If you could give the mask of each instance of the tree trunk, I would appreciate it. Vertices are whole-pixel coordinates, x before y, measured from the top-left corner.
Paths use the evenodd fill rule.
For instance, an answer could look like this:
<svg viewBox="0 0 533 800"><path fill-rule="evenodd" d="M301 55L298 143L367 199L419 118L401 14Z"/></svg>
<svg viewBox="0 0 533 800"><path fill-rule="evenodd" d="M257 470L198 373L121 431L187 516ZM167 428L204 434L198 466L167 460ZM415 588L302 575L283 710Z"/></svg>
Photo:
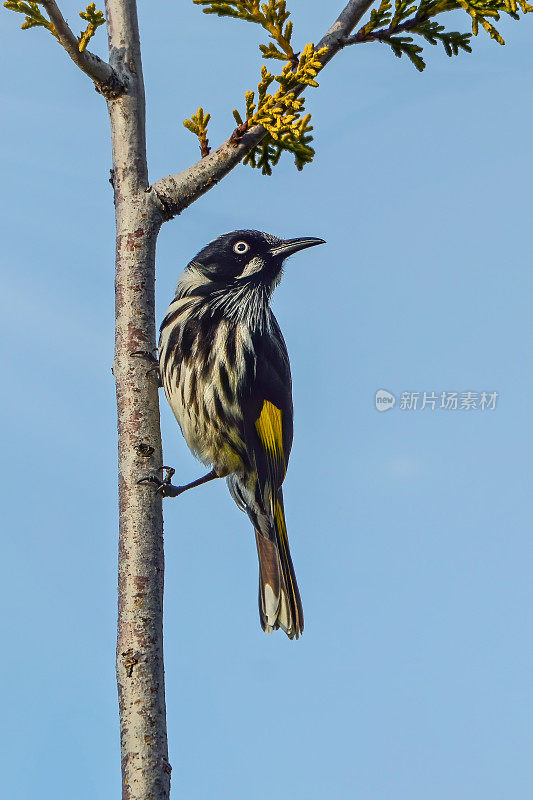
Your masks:
<svg viewBox="0 0 533 800"><path fill-rule="evenodd" d="M159 417L155 327L155 248L162 217L148 187L145 135L145 104L135 0L108 0L106 4L111 64L126 85L126 93L108 100L113 151L113 177L116 217L116 325L114 371L118 409L119 547L117 665L121 742L123 800L168 800L170 787L170 769L167 744L163 652L163 599L164 565L162 505L160 495L136 482L145 475L156 474L163 463Z"/></svg>
<svg viewBox="0 0 533 800"><path fill-rule="evenodd" d="M164 573L163 527L161 498L152 489L136 485L139 478L157 472L162 463L162 455L159 419L157 370L145 354L155 352L154 285L155 247L157 231L137 199L125 199L117 207L116 296L116 343L114 367L117 394L119 469L119 555L117 664L124 800L164 800L169 797L170 780L166 728L163 649L163 595Z"/></svg>

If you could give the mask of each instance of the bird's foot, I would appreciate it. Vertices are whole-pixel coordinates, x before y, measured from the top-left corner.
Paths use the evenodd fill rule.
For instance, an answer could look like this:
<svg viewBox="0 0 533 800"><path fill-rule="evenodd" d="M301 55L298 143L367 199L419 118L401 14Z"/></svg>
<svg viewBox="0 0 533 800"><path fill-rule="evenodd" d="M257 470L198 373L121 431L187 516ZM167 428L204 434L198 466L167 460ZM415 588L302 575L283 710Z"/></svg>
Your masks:
<svg viewBox="0 0 533 800"><path fill-rule="evenodd" d="M156 377L159 387L162 387L162 382L158 358L152 352L148 351L136 351L129 354L131 358L140 358L146 360L153 365L146 373L147 376L152 373L156 373Z"/></svg>
<svg viewBox="0 0 533 800"><path fill-rule="evenodd" d="M141 350L130 353L130 357L137 358L143 358L151 363L155 364L159 363L157 358L154 354L154 352L148 351L143 351Z"/></svg>
<svg viewBox="0 0 533 800"><path fill-rule="evenodd" d="M177 497L188 487L175 486L170 482L175 472L175 468L163 466L161 469L166 472L165 476L162 480L156 476L152 475L148 476L137 481L137 484L152 484L156 486L156 494L160 494L162 498L169 497Z"/></svg>

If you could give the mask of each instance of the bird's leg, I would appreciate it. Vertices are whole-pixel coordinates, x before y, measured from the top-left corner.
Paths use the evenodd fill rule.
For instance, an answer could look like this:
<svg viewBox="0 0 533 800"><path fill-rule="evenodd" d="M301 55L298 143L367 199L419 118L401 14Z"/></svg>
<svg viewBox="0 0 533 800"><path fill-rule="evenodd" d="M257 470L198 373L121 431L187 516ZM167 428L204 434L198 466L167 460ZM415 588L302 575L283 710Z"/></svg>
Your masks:
<svg viewBox="0 0 533 800"><path fill-rule="evenodd" d="M210 472L198 479L183 486L175 487L179 490L179 494L208 482L209 482L220 477L213 468Z"/></svg>
<svg viewBox="0 0 533 800"><path fill-rule="evenodd" d="M161 480L155 476L151 476L141 479L136 483L140 484L151 483L156 485L156 493L160 493L162 497L176 497L190 489L208 482L219 477L216 473L214 469L202 477L190 483L183 486L174 486L171 482L172 476L176 473L173 468L165 466L161 468L167 472L163 480Z"/></svg>

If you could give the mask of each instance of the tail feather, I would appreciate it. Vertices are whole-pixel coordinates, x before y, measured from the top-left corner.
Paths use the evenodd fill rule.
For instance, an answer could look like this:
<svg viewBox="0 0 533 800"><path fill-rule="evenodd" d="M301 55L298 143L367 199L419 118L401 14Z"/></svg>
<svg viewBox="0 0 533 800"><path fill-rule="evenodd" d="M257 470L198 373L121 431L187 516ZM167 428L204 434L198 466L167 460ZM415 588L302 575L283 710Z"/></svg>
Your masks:
<svg viewBox="0 0 533 800"><path fill-rule="evenodd" d="M259 609L262 628L269 634L280 626L290 638L299 637L304 628L303 611L299 591L290 552L284 514L282 493L280 489L273 511L274 525L274 538L268 538L256 530L256 538L259 560Z"/></svg>
<svg viewBox="0 0 533 800"><path fill-rule="evenodd" d="M278 495L274 516L275 523L276 537L284 579L287 598L289 602L293 625L294 634L296 638L303 632L304 626L304 621L303 610L298 586L290 551L286 526L282 491L280 488Z"/></svg>
<svg viewBox="0 0 533 800"><path fill-rule="evenodd" d="M227 480L230 492L237 505L246 513L254 526L259 562L259 610L261 626L268 634L281 627L290 638L298 638L303 631L304 625L302 605L290 552L285 521L282 490L280 488L270 504L271 510L268 514L264 507L258 505L255 497L249 487L232 473Z"/></svg>
<svg viewBox="0 0 533 800"><path fill-rule="evenodd" d="M270 633L279 626L277 622L280 603L281 588L283 578L279 556L276 544L256 530L255 531L259 562L259 609L261 626L265 632Z"/></svg>

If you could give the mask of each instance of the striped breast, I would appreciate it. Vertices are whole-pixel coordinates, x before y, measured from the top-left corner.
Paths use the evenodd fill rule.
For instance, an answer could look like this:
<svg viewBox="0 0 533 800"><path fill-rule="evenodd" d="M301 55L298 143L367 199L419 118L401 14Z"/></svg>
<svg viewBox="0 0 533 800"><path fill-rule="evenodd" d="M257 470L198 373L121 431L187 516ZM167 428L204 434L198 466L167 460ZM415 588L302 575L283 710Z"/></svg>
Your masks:
<svg viewBox="0 0 533 800"><path fill-rule="evenodd" d="M247 471L250 467L242 437L243 421L238 401L239 390L246 378L251 379L255 371L255 362L249 330L245 323L224 318L200 298L181 297L172 302L162 323L159 346L160 371L166 396L191 451L204 463L212 465L220 476Z"/></svg>

